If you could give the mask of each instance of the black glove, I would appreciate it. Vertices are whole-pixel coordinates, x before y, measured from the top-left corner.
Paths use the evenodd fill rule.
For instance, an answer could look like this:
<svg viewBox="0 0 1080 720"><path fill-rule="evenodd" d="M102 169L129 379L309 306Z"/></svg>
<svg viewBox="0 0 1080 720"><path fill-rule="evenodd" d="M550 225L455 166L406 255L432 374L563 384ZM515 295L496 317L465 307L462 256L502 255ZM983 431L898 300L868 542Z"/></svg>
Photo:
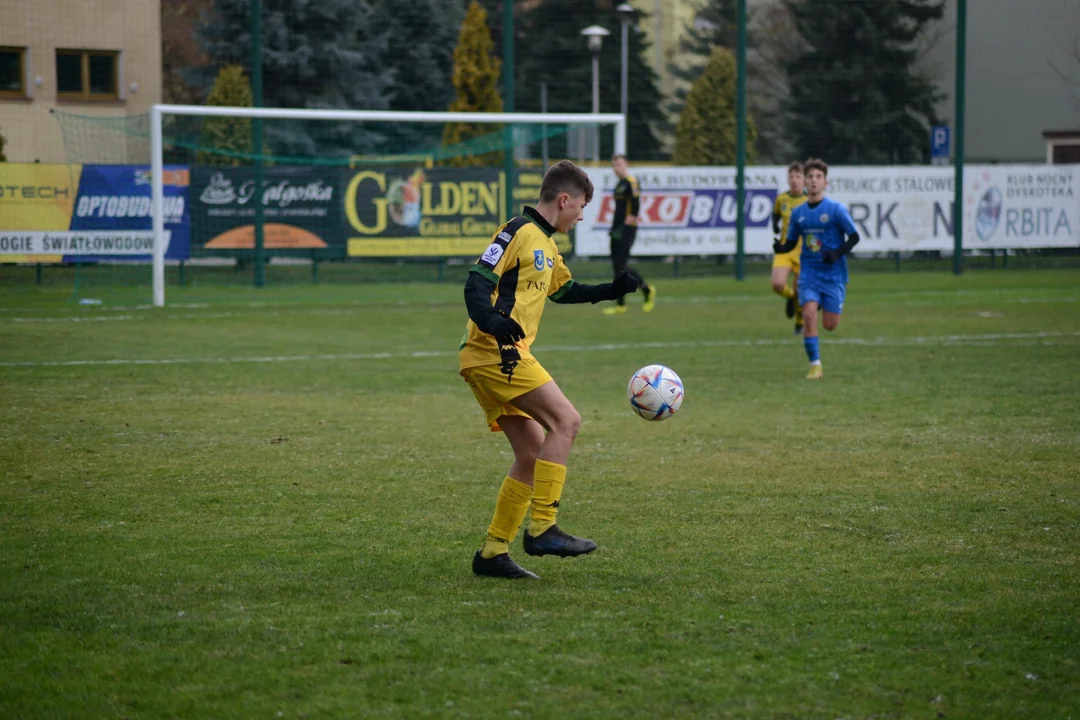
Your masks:
<svg viewBox="0 0 1080 720"><path fill-rule="evenodd" d="M783 245L781 242L779 237L774 237L773 250L775 254L783 254Z"/></svg>
<svg viewBox="0 0 1080 720"><path fill-rule="evenodd" d="M495 337L500 346L511 345L525 338L526 334L520 326L513 318L500 314L497 319L493 320L490 324L489 329L489 333Z"/></svg>
<svg viewBox="0 0 1080 720"><path fill-rule="evenodd" d="M500 343L500 370L508 379L508 383L512 383L512 376L520 360L520 354L515 346L507 344Z"/></svg>
<svg viewBox="0 0 1080 720"><path fill-rule="evenodd" d="M612 289L615 294L615 300L627 294L636 292L640 285L639 281L632 275L628 272L624 270L619 273L615 278L612 284Z"/></svg>
<svg viewBox="0 0 1080 720"><path fill-rule="evenodd" d="M829 249L822 252L822 258L824 263L830 265L836 262L843 254L841 251Z"/></svg>

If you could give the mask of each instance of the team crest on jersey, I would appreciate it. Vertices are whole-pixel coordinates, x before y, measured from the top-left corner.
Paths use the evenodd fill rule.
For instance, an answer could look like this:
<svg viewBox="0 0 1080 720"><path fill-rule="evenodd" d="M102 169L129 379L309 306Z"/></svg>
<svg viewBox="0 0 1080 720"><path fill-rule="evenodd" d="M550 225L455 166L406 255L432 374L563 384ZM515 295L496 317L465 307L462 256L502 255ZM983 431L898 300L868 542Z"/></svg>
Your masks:
<svg viewBox="0 0 1080 720"><path fill-rule="evenodd" d="M543 271L545 264L545 258L543 250L534 250L534 266L537 271Z"/></svg>
<svg viewBox="0 0 1080 720"><path fill-rule="evenodd" d="M826 213L822 213L819 218L820 222L824 224L829 222L829 215Z"/></svg>

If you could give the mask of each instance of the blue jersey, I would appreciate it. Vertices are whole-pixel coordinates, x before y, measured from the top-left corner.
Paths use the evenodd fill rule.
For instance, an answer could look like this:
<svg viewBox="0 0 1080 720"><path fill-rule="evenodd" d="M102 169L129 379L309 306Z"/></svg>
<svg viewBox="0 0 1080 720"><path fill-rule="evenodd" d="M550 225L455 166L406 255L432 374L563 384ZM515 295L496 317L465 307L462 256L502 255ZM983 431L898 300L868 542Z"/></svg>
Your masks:
<svg viewBox="0 0 1080 720"><path fill-rule="evenodd" d="M801 237L803 241L800 263L800 283L814 280L846 284L848 279L846 255L831 264L825 264L821 254L823 250L840 250L846 242L845 236L857 232L850 214L844 205L825 197L816 204L807 202L792 210L786 239L789 243Z"/></svg>

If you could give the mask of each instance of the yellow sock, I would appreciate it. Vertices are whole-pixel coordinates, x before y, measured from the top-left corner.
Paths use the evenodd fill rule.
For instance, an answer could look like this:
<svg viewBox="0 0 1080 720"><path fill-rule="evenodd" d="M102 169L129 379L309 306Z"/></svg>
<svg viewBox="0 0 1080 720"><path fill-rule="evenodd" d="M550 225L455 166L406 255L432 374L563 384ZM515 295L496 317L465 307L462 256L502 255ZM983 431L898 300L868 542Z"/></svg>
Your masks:
<svg viewBox="0 0 1080 720"><path fill-rule="evenodd" d="M529 501L532 494L532 488L508 476L502 482L498 497L495 512L487 532L487 538L481 552L482 557L486 559L508 552L508 546L514 539L518 530L524 519L529 506Z"/></svg>
<svg viewBox="0 0 1080 720"><path fill-rule="evenodd" d="M537 459L534 471L534 489L531 506L531 517L529 529L529 534L535 537L541 534L556 524L556 518L558 507L566 477L567 470L566 466Z"/></svg>
<svg viewBox="0 0 1080 720"><path fill-rule="evenodd" d="M796 324L801 325L803 324L803 312L801 306L796 305L795 314L795 320Z"/></svg>
<svg viewBox="0 0 1080 720"><path fill-rule="evenodd" d="M782 290L780 293L781 296L786 299L790 299L795 297L795 293L793 289L790 285L784 285Z"/></svg>

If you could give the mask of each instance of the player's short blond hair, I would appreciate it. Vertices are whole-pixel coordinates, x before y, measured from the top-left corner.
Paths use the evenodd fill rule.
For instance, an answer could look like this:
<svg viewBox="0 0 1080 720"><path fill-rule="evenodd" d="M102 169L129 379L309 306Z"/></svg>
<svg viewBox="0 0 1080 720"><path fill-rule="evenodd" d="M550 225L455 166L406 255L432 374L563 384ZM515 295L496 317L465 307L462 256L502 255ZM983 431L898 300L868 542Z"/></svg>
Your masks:
<svg viewBox="0 0 1080 720"><path fill-rule="evenodd" d="M573 197L584 196L586 203L590 202L593 196L593 185L586 172L568 160L563 160L550 167L544 176L540 191L540 202L552 202L562 193L566 193Z"/></svg>

